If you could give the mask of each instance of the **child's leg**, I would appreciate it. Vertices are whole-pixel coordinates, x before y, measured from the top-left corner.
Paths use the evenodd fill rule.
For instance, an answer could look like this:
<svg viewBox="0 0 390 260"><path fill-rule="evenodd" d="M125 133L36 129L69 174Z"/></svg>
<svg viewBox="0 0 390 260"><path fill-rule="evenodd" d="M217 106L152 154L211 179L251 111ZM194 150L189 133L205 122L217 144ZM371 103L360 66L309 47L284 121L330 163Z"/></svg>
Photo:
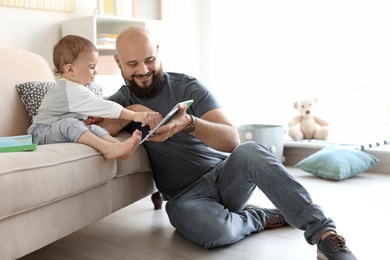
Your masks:
<svg viewBox="0 0 390 260"><path fill-rule="evenodd" d="M122 142L118 140L110 135L107 130L97 125L92 124L92 125L87 126L87 127L92 133L101 138L111 143L118 143ZM131 140L135 142L130 142L138 145L133 146L129 153L125 153L125 154L119 157L119 158L124 160L128 158L138 146L139 141L136 140L138 134L142 139L142 133L138 130L133 133L133 136L135 136L127 141L129 141Z"/></svg>
<svg viewBox="0 0 390 260"><path fill-rule="evenodd" d="M120 141L109 134L109 132L105 129L97 125L92 124L86 127L93 133L99 137L109 142L113 143L122 142Z"/></svg>
<svg viewBox="0 0 390 260"><path fill-rule="evenodd" d="M117 158L126 159L138 146L141 139L141 132L134 132L133 136L121 143L111 136L109 136L106 130L98 126L91 125L87 126L80 120L73 118L65 118L53 123L46 131L44 136L45 142L43 143L74 142L88 145L96 149L103 154L106 159L112 159ZM40 136L40 133L35 134Z"/></svg>
<svg viewBox="0 0 390 260"><path fill-rule="evenodd" d="M101 137L101 138L109 142L114 143L120 142L120 141L108 134Z"/></svg>
<svg viewBox="0 0 390 260"><path fill-rule="evenodd" d="M130 156L139 145L141 138L139 130L139 134L135 131L133 135L129 138L122 142L117 141L115 138L111 137L111 138L106 135L101 138L97 136L90 131L85 131L80 137L77 142L88 145L96 149L101 152L105 159L113 159L117 158L126 159ZM115 141L112 140L115 139Z"/></svg>

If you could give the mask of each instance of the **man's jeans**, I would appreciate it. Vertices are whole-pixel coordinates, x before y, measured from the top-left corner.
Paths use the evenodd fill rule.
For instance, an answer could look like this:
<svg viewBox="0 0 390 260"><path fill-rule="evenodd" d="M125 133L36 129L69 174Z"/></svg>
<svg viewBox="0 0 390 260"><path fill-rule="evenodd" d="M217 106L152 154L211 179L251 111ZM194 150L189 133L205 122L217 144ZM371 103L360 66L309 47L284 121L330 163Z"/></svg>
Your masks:
<svg viewBox="0 0 390 260"><path fill-rule="evenodd" d="M304 235L309 244L317 244L323 232L327 230L336 230L335 224L331 219L326 217L320 207L312 203L312 199L306 190L266 148L256 142L245 142L237 147L225 161L181 192L169 199L166 205L166 209L171 223L180 233L197 243L206 248L216 247L235 243L251 233L260 231L264 229L265 221L265 216L251 211L243 210L251 196L257 186L280 211L290 225L305 231Z"/></svg>

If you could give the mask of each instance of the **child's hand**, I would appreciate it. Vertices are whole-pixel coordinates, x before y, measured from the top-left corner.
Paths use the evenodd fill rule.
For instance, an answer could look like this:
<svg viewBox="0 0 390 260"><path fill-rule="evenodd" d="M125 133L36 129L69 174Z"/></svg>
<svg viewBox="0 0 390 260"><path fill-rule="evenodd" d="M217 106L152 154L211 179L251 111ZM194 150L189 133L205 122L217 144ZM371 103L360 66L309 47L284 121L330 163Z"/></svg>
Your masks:
<svg viewBox="0 0 390 260"><path fill-rule="evenodd" d="M162 119L161 115L157 112L135 112L133 120L134 121L142 123L141 126L143 127L147 125L149 125L150 128L154 128Z"/></svg>

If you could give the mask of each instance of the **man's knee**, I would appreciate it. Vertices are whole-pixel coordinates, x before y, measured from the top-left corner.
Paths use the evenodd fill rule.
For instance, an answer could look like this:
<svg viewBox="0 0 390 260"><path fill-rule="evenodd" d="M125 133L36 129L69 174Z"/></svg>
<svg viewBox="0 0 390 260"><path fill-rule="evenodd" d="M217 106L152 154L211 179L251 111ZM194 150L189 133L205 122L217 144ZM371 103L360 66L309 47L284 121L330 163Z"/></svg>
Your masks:
<svg viewBox="0 0 390 260"><path fill-rule="evenodd" d="M211 214L205 210L202 204L195 205L191 205L187 203L183 203L175 206L174 212L171 217L172 217L171 222L178 232L179 232L196 243L205 248L211 248L220 246L226 244L224 241L229 240L233 235L226 224L226 217Z"/></svg>
<svg viewBox="0 0 390 260"><path fill-rule="evenodd" d="M271 155L267 148L266 148L262 145L256 142L252 141L248 141L243 143L236 147L231 156L238 156L240 161L247 161L245 160L254 161L259 161L262 159L267 158Z"/></svg>

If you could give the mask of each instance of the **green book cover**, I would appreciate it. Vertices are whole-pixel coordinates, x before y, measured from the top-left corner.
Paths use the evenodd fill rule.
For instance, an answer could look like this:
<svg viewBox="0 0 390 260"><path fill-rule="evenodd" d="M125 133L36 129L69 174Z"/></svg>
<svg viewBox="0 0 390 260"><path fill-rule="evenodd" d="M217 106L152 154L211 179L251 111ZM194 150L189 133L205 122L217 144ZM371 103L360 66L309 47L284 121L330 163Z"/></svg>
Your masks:
<svg viewBox="0 0 390 260"><path fill-rule="evenodd" d="M32 144L28 145L24 145L14 146L4 147L0 147L0 153L3 152L9 152L26 151L31 151L36 150L36 144Z"/></svg>

